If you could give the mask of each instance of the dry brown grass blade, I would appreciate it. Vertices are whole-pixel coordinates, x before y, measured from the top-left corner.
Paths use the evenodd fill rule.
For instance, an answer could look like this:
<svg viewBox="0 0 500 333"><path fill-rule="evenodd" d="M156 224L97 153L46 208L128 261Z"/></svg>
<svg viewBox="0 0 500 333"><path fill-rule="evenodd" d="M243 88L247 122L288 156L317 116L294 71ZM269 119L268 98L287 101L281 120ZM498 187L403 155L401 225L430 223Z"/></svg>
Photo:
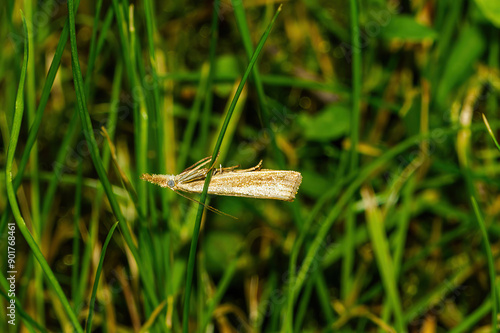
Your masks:
<svg viewBox="0 0 500 333"><path fill-rule="evenodd" d="M119 165L118 162L116 154L116 149L109 136L105 127L101 127L101 131L102 133L106 138L108 142L110 149L110 151L114 166L120 176L123 185L129 194L133 202L136 203L138 202L138 197L136 192L129 180Z"/></svg>

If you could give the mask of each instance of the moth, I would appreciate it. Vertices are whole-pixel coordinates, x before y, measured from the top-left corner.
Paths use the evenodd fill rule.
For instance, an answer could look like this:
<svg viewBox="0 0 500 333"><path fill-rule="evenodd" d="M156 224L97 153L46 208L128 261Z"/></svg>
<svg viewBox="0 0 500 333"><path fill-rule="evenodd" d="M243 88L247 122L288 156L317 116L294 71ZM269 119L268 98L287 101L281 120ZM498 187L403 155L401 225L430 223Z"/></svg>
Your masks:
<svg viewBox="0 0 500 333"><path fill-rule="evenodd" d="M168 175L142 174L141 179L163 187L168 188L180 194L179 191L191 193L202 193L205 180L209 172L213 172L211 180L208 186L208 194L266 199L271 199L287 201L293 201L302 180L301 173L294 171L261 169L262 161L254 167L247 169L238 170L238 166L213 168L213 166L207 167L211 161L211 157L206 157L191 166L177 175Z"/></svg>

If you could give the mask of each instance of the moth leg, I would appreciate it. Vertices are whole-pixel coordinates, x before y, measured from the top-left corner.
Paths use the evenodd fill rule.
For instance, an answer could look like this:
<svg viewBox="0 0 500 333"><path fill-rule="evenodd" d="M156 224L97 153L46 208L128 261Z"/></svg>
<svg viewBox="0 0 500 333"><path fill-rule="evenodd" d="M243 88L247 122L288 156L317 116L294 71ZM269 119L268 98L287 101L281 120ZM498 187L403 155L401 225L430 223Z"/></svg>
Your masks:
<svg viewBox="0 0 500 333"><path fill-rule="evenodd" d="M235 170L235 172L248 172L257 171L261 169L262 165L262 159L257 165L251 168L239 170Z"/></svg>
<svg viewBox="0 0 500 333"><path fill-rule="evenodd" d="M210 163L211 159L212 158L208 157L202 160L201 160L195 164L178 175L176 177L177 182L191 181L197 179L204 178L208 172L208 168L201 168L204 166L208 163Z"/></svg>
<svg viewBox="0 0 500 333"><path fill-rule="evenodd" d="M217 169L215 169L213 175L220 174L227 172L233 172L234 170L235 169L239 167L239 165L235 165L237 166L225 167L223 168L221 167ZM238 171L237 169L236 171Z"/></svg>
<svg viewBox="0 0 500 333"><path fill-rule="evenodd" d="M192 181L204 179L210 170L215 166L215 161L211 164L212 160L211 155L197 162L176 176L176 181L179 182L192 182ZM210 163L210 168L203 167ZM216 159L218 158L219 154L218 152Z"/></svg>

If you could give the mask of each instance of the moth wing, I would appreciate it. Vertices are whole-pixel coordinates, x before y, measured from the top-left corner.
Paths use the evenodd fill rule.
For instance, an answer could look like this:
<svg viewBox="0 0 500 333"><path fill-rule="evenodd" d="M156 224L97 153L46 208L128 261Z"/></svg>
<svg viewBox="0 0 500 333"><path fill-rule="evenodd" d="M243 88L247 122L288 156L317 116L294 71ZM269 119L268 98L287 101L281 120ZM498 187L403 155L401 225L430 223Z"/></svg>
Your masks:
<svg viewBox="0 0 500 333"><path fill-rule="evenodd" d="M280 200L289 201L293 201L302 180L302 176L299 172L291 171L267 170L249 172L232 172L213 175L207 193L218 195ZM205 181L199 180L186 183L177 184L179 189L188 192L201 193Z"/></svg>

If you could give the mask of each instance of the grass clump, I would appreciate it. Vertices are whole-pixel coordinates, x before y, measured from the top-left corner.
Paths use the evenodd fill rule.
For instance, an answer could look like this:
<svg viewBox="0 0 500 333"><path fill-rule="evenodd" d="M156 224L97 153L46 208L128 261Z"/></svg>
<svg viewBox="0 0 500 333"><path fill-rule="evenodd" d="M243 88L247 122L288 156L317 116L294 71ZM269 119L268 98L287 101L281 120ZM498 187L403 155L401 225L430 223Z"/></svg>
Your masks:
<svg viewBox="0 0 500 333"><path fill-rule="evenodd" d="M494 1L299 1L294 3L222 1L207 3L101 1L57 3L8 2L2 14L0 29L6 41L0 60L0 119L1 219L0 330L8 332L97 331L203 332L212 331L293 332L309 331L462 332L497 331L498 297L496 274L500 229L495 222L500 214L498 120L500 81L500 48L498 7ZM244 198L208 196L208 176L203 193L192 197L238 219L206 212L203 206L140 180L142 173L175 174L206 156L218 157L217 164L247 168L264 159L263 168L301 171L303 181L294 203ZM11 299L15 306L15 327L9 320Z"/></svg>

